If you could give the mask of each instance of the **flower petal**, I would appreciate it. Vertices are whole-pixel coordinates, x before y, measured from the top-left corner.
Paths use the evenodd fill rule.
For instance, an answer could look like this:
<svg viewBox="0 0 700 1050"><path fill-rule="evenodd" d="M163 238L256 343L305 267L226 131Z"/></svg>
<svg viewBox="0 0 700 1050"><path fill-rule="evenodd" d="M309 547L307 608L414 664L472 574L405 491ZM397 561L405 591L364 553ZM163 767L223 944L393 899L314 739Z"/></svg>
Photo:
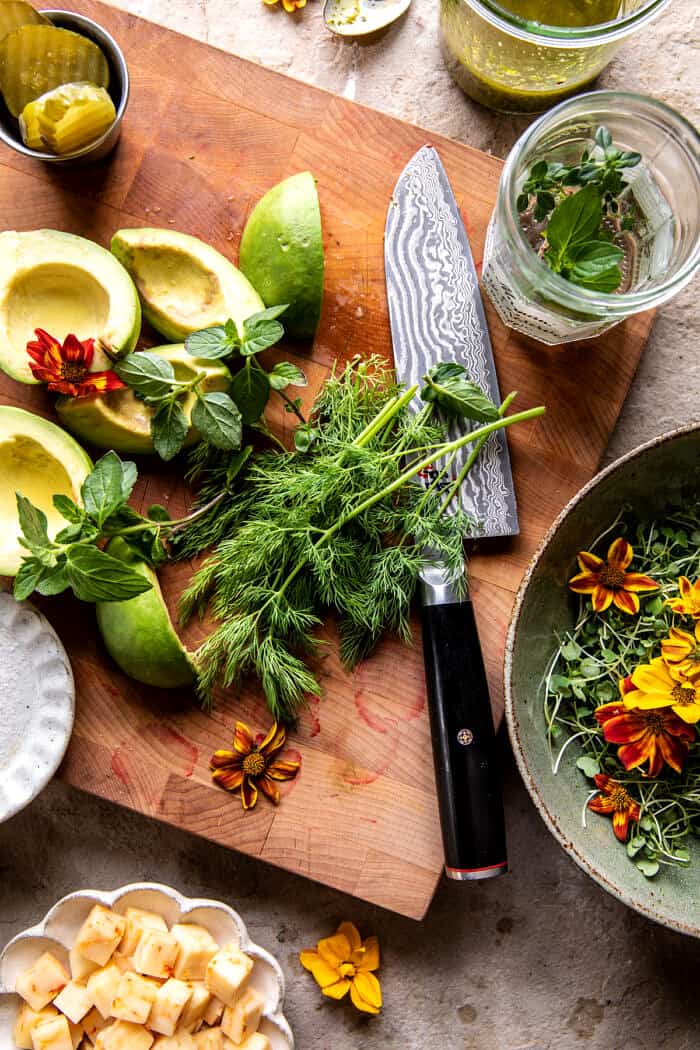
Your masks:
<svg viewBox="0 0 700 1050"><path fill-rule="evenodd" d="M236 721L233 739L234 749L240 754L245 756L253 749L254 743L253 734L247 725L240 721Z"/></svg>
<svg viewBox="0 0 700 1050"><path fill-rule="evenodd" d="M221 749L214 752L210 760L210 768L228 768L237 769L241 768L242 762L242 756L236 752Z"/></svg>
<svg viewBox="0 0 700 1050"><path fill-rule="evenodd" d="M355 924L349 921L344 921L339 924L336 933L344 936L347 940L350 946L351 952L355 952L362 947L362 942L360 934Z"/></svg>
<svg viewBox="0 0 700 1050"><path fill-rule="evenodd" d="M257 784L266 796L273 804L278 805L280 801L280 794L279 789L272 779L271 780L266 773L257 779Z"/></svg>
<svg viewBox="0 0 700 1050"><path fill-rule="evenodd" d="M310 971L321 988L325 988L338 982L338 972L324 960L323 960L317 951L311 950L307 950L300 953L299 958L302 965L309 971Z"/></svg>
<svg viewBox="0 0 700 1050"><path fill-rule="evenodd" d="M598 706L594 711L594 716L600 725L604 726L606 722L621 715L625 714L626 708L616 700L603 705Z"/></svg>
<svg viewBox="0 0 700 1050"><path fill-rule="evenodd" d="M630 564L633 559L633 549L629 543L622 537L617 537L610 546L607 555L607 560L609 565L624 571Z"/></svg>
<svg viewBox="0 0 700 1050"><path fill-rule="evenodd" d="M323 994L331 998L338 1000L342 999L351 990L352 986L350 979L344 978L337 981L334 984L323 987Z"/></svg>
<svg viewBox="0 0 700 1050"><path fill-rule="evenodd" d="M661 650L663 659L668 663L680 663L685 659L695 650L696 644L696 640L694 636L687 632L677 627L672 627L669 632L669 636L661 641Z"/></svg>
<svg viewBox="0 0 700 1050"><path fill-rule="evenodd" d="M126 385L112 370L89 373L85 378L79 381L77 385L80 392L77 396L89 396L92 394L97 394L104 393L119 389L125 389Z"/></svg>
<svg viewBox="0 0 700 1050"><path fill-rule="evenodd" d="M587 807L596 813L608 815L614 811L614 804L611 798L601 794L590 800Z"/></svg>
<svg viewBox="0 0 700 1050"><path fill-rule="evenodd" d="M628 834L630 819L630 814L628 810L616 810L613 814L612 821L614 834L619 841L626 842Z"/></svg>
<svg viewBox="0 0 700 1050"><path fill-rule="evenodd" d="M683 740L668 734L664 734L658 738L658 752L663 761L678 773L681 772L688 754L688 744ZM650 772L650 775L657 775Z"/></svg>
<svg viewBox="0 0 700 1050"><path fill-rule="evenodd" d="M356 1008L364 1012L375 1014L381 1009L382 1003L381 987L377 978L372 972L357 973L353 981L351 992L351 999Z"/></svg>
<svg viewBox="0 0 700 1050"><path fill-rule="evenodd" d="M638 691L649 692L670 692L675 684L664 661L660 658L656 658L648 664L640 664L631 675L632 683Z"/></svg>
<svg viewBox="0 0 700 1050"><path fill-rule="evenodd" d="M317 947L320 955L328 964L337 968L344 963L348 961L351 954L351 948L347 937L342 934L336 934L331 937L320 940Z"/></svg>
<svg viewBox="0 0 700 1050"><path fill-rule="evenodd" d="M378 969L380 964L380 954L379 943L377 937L373 936L367 938L362 945L361 950L353 952L351 960L359 972L369 972Z"/></svg>
<svg viewBox="0 0 700 1050"><path fill-rule="evenodd" d="M580 551L577 556L578 563L583 573L597 574L605 564L603 559L592 553L587 551Z"/></svg>
<svg viewBox="0 0 700 1050"><path fill-rule="evenodd" d="M613 599L613 592L599 584L593 592L592 599L592 605L595 612L604 612L610 605Z"/></svg>
<svg viewBox="0 0 700 1050"><path fill-rule="evenodd" d="M575 593L584 594L592 594L598 586L598 575L591 573L582 573L575 576L569 580L568 588Z"/></svg>
<svg viewBox="0 0 700 1050"><path fill-rule="evenodd" d="M632 683L632 677L629 675L618 680L618 686L620 694L623 698L627 694L636 690L636 686Z"/></svg>
<svg viewBox="0 0 700 1050"><path fill-rule="evenodd" d="M652 762L656 755L656 740L653 734L648 733L639 739L623 746L618 749L618 757L627 771L638 767L648 760Z"/></svg>
<svg viewBox="0 0 700 1050"><path fill-rule="evenodd" d="M638 593L656 590L659 588L659 584L649 576L637 572L633 573L626 573L623 580L623 588L627 591Z"/></svg>
<svg viewBox="0 0 700 1050"><path fill-rule="evenodd" d="M285 761L278 759L270 764L267 768L266 775L275 780L285 781L294 778L300 770L301 763L297 761Z"/></svg>
<svg viewBox="0 0 700 1050"><path fill-rule="evenodd" d="M254 782L249 776L242 777L241 788L241 798L244 810L252 809L256 804L258 799L258 790Z"/></svg>
<svg viewBox="0 0 700 1050"><path fill-rule="evenodd" d="M286 728L280 725L275 721L259 746L260 752L267 757L270 756L283 747L286 741Z"/></svg>
<svg viewBox="0 0 700 1050"><path fill-rule="evenodd" d="M216 768L211 775L213 781L228 791L232 791L236 790L241 786L243 778L243 771L225 768Z"/></svg>
<svg viewBox="0 0 700 1050"><path fill-rule="evenodd" d="M677 705L673 705L672 709L683 721L689 725L695 725L700 719L700 701L692 704Z"/></svg>
<svg viewBox="0 0 700 1050"><path fill-rule="evenodd" d="M92 361L94 352L94 340L88 339L82 344L74 334L68 334L65 338L61 350L61 356L63 361L73 364L80 364L87 368Z"/></svg>
<svg viewBox="0 0 700 1050"><path fill-rule="evenodd" d="M622 611L630 615L634 615L639 612L639 600L636 594L625 590L616 590L613 595L613 601L615 606Z"/></svg>
<svg viewBox="0 0 700 1050"><path fill-rule="evenodd" d="M642 716L632 711L625 710L622 714L607 720L603 725L603 732L605 740L610 743L619 744L628 744L641 738L648 732L648 727Z"/></svg>

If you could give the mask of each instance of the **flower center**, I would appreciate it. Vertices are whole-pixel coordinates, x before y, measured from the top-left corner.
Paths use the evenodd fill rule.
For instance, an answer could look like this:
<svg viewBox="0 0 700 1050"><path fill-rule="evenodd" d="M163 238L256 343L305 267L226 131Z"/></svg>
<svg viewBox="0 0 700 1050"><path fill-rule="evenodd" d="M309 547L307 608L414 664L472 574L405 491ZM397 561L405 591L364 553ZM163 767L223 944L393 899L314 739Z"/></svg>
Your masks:
<svg viewBox="0 0 700 1050"><path fill-rule="evenodd" d="M682 706L688 706L694 704L696 699L696 690L690 686L681 684L677 684L673 689L671 695L675 704Z"/></svg>
<svg viewBox="0 0 700 1050"><path fill-rule="evenodd" d="M350 963L342 963L338 968L338 973L341 978L353 978L356 974L356 969L354 965Z"/></svg>
<svg viewBox="0 0 700 1050"><path fill-rule="evenodd" d="M656 736L663 735L665 732L663 716L658 712L655 711L645 712L644 720L649 730Z"/></svg>
<svg viewBox="0 0 700 1050"><path fill-rule="evenodd" d="M620 785L613 787L610 793L611 800L616 811L623 812L628 809L632 800L626 790Z"/></svg>
<svg viewBox="0 0 700 1050"><path fill-rule="evenodd" d="M73 382L82 380L87 375L87 370L85 366L78 362L68 361L64 361L61 365L60 371L62 379Z"/></svg>
<svg viewBox="0 0 700 1050"><path fill-rule="evenodd" d="M599 581L601 585L611 590L618 590L623 587L625 574L622 570L614 566L607 564L600 570Z"/></svg>
<svg viewBox="0 0 700 1050"><path fill-rule="evenodd" d="M259 751L251 751L243 760L242 766L244 773L253 777L258 776L265 771L266 765L264 756Z"/></svg>

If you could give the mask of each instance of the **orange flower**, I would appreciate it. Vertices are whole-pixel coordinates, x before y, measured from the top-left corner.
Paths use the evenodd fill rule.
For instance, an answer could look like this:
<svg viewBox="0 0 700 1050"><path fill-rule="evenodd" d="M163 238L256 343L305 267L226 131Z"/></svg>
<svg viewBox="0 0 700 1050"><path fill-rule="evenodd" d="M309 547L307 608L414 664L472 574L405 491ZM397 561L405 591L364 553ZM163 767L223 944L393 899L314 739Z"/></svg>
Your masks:
<svg viewBox="0 0 700 1050"><path fill-rule="evenodd" d="M577 558L581 572L569 581L569 588L577 594L592 594L592 605L595 612L603 612L613 603L621 611L630 614L636 614L639 610L638 592L654 591L660 585L648 576L627 570L633 559L633 549L627 541L619 536L610 546L606 561L587 551L580 551Z"/></svg>
<svg viewBox="0 0 700 1050"><path fill-rule="evenodd" d="M284 781L295 778L300 768L300 762L282 760L276 756L286 743L286 729L274 722L267 735L254 738L252 732L244 723L237 720L233 740L234 751L218 750L211 756L210 765L212 779L226 790L235 791L239 789L244 810L252 809L258 800L258 787L275 805L279 804L280 796L276 781Z"/></svg>
<svg viewBox="0 0 700 1050"><path fill-rule="evenodd" d="M376 937L369 937L363 942L355 925L349 922L343 922L339 926L334 936L320 940L316 950L301 951L299 958L303 966L312 973L324 995L338 1000L350 993L352 1003L360 1011L371 1014L378 1014L382 1006L382 998L380 984L374 973L380 966L379 944Z"/></svg>
<svg viewBox="0 0 700 1050"><path fill-rule="evenodd" d="M588 808L595 812L612 816L614 835L622 842L626 842L630 822L638 823L641 813L639 804L632 798L622 784L606 774L596 774L594 778L596 786L601 793L592 799L588 804Z"/></svg>
<svg viewBox="0 0 700 1050"><path fill-rule="evenodd" d="M652 659L649 664L641 664L634 671L631 677L632 689L624 695L624 705L629 708L647 710L657 710L669 707L686 723L694 724L700 721L700 667L688 676L679 665L670 666L660 657Z"/></svg>
<svg viewBox="0 0 700 1050"><path fill-rule="evenodd" d="M696 620L700 620L700 577L692 585L686 576L681 576L678 580L678 584L680 596L678 598L668 599L666 604L675 612L689 616Z"/></svg>
<svg viewBox="0 0 700 1050"><path fill-rule="evenodd" d="M307 0L282 0L282 5L287 13L293 13L294 11L305 7ZM263 2L269 6L272 6L278 3L278 0L263 0Z"/></svg>
<svg viewBox="0 0 700 1050"><path fill-rule="evenodd" d="M602 727L605 740L610 743L621 745L617 753L622 764L628 771L648 762L647 776L657 777L665 763L680 774L687 757L690 742L696 739L696 732L668 709L654 710L628 710L623 704L613 702L598 707L594 713L597 720Z"/></svg>
<svg viewBox="0 0 700 1050"><path fill-rule="evenodd" d="M661 645L662 658L670 668L676 668L687 677L692 677L700 673L700 619L695 626L694 635L677 627L670 628L668 637L662 640Z"/></svg>
<svg viewBox="0 0 700 1050"><path fill-rule="evenodd" d="M75 335L69 334L62 344L42 329L38 328L34 330L38 339L27 343L27 351L31 359L30 368L36 380L47 384L50 391L73 397L91 396L126 387L113 371L90 372L90 367L94 357L94 339L79 341Z"/></svg>

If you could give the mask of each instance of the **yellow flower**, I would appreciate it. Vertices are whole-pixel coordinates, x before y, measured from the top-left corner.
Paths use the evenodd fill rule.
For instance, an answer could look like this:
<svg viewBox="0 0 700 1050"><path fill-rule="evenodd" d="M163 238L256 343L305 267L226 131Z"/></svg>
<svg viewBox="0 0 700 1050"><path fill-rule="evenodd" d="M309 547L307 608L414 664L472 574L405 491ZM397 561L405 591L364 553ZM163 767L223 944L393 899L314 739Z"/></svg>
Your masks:
<svg viewBox="0 0 700 1050"><path fill-rule="evenodd" d="M373 971L378 970L380 963L379 943L376 937L369 937L363 942L355 925L350 922L341 922L334 936L319 941L316 950L302 951L299 956L301 964L312 973L324 995L340 1001L349 992L353 1004L360 1011L371 1014L378 1014L382 1006L382 998L380 984Z"/></svg>
<svg viewBox="0 0 700 1050"><path fill-rule="evenodd" d="M296 10L305 7L307 0L282 0L282 4L286 13L292 13ZM272 6L278 3L278 0L263 0L263 2L269 6Z"/></svg>
<svg viewBox="0 0 700 1050"><path fill-rule="evenodd" d="M700 578L692 585L686 576L681 576L678 580L678 584L680 597L667 600L667 605L675 612L689 616L696 620L700 620Z"/></svg>
<svg viewBox="0 0 700 1050"><path fill-rule="evenodd" d="M650 663L637 667L630 677L634 688L624 694L623 703L627 708L647 710L661 709L669 706L685 723L694 724L700 720L700 669L691 676L687 675L677 667L670 668L662 658L655 658Z"/></svg>
<svg viewBox="0 0 700 1050"><path fill-rule="evenodd" d="M639 612L640 604L637 592L645 592L657 589L659 585L651 577L635 572L628 571L634 555L633 548L624 538L620 537L613 541L609 548L606 561L589 551L581 551L576 555L581 572L569 580L569 588L577 594L591 595L592 605L595 612L603 612L612 604L626 614L634 615Z"/></svg>
<svg viewBox="0 0 700 1050"><path fill-rule="evenodd" d="M681 672L689 678L700 673L700 620L696 623L694 635L679 628L674 627L670 629L669 636L661 642L662 657L667 664Z"/></svg>

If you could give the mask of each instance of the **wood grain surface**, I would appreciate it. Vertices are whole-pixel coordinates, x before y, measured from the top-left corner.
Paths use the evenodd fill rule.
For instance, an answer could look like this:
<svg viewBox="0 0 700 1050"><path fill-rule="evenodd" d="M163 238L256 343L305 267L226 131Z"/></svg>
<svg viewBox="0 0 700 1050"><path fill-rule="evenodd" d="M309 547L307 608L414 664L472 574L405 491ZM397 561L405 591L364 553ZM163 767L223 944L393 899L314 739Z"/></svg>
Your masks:
<svg viewBox="0 0 700 1050"><path fill-rule="evenodd" d="M322 320L315 343L288 348L310 377L306 405L334 362L372 352L391 355L383 270L383 227L391 191L404 164L427 141L438 147L456 193L478 266L502 164L493 157L256 66L91 0L77 0L72 6L109 28L125 51L132 78L132 94L121 142L113 158L92 167L59 171L1 148L0 219L3 228L57 227L106 243L119 226L167 226L204 238L236 262L238 241L248 213L260 195L283 177L308 168L318 180L327 268ZM74 666L78 695L75 731L61 774L66 781L87 791L409 916L424 915L443 869L420 642L407 649L391 638L350 677L339 664L333 623L319 671L325 695L305 708L289 746L303 761L299 778L282 786L283 801L277 810L264 799L246 815L237 799L211 785L207 763L214 748L228 745L236 717L263 731L269 719L257 688L224 698L211 716L198 711L190 694L158 692L128 680L111 664L97 634L92 607L64 597L41 603L65 643ZM502 651L513 598L529 558L556 514L599 465L651 327L651 315L637 316L598 340L561 350L530 346L502 325L487 301L486 307L502 391L519 390L518 408L546 403L548 415L509 432L522 532L516 540L481 544L471 559L473 591L496 717L502 718ZM190 504L180 465L163 469L151 459L143 459L136 504L165 503L176 516ZM1 379L0 400L52 416L51 400L43 391ZM163 571L166 599L173 606L192 567L182 564Z"/></svg>

